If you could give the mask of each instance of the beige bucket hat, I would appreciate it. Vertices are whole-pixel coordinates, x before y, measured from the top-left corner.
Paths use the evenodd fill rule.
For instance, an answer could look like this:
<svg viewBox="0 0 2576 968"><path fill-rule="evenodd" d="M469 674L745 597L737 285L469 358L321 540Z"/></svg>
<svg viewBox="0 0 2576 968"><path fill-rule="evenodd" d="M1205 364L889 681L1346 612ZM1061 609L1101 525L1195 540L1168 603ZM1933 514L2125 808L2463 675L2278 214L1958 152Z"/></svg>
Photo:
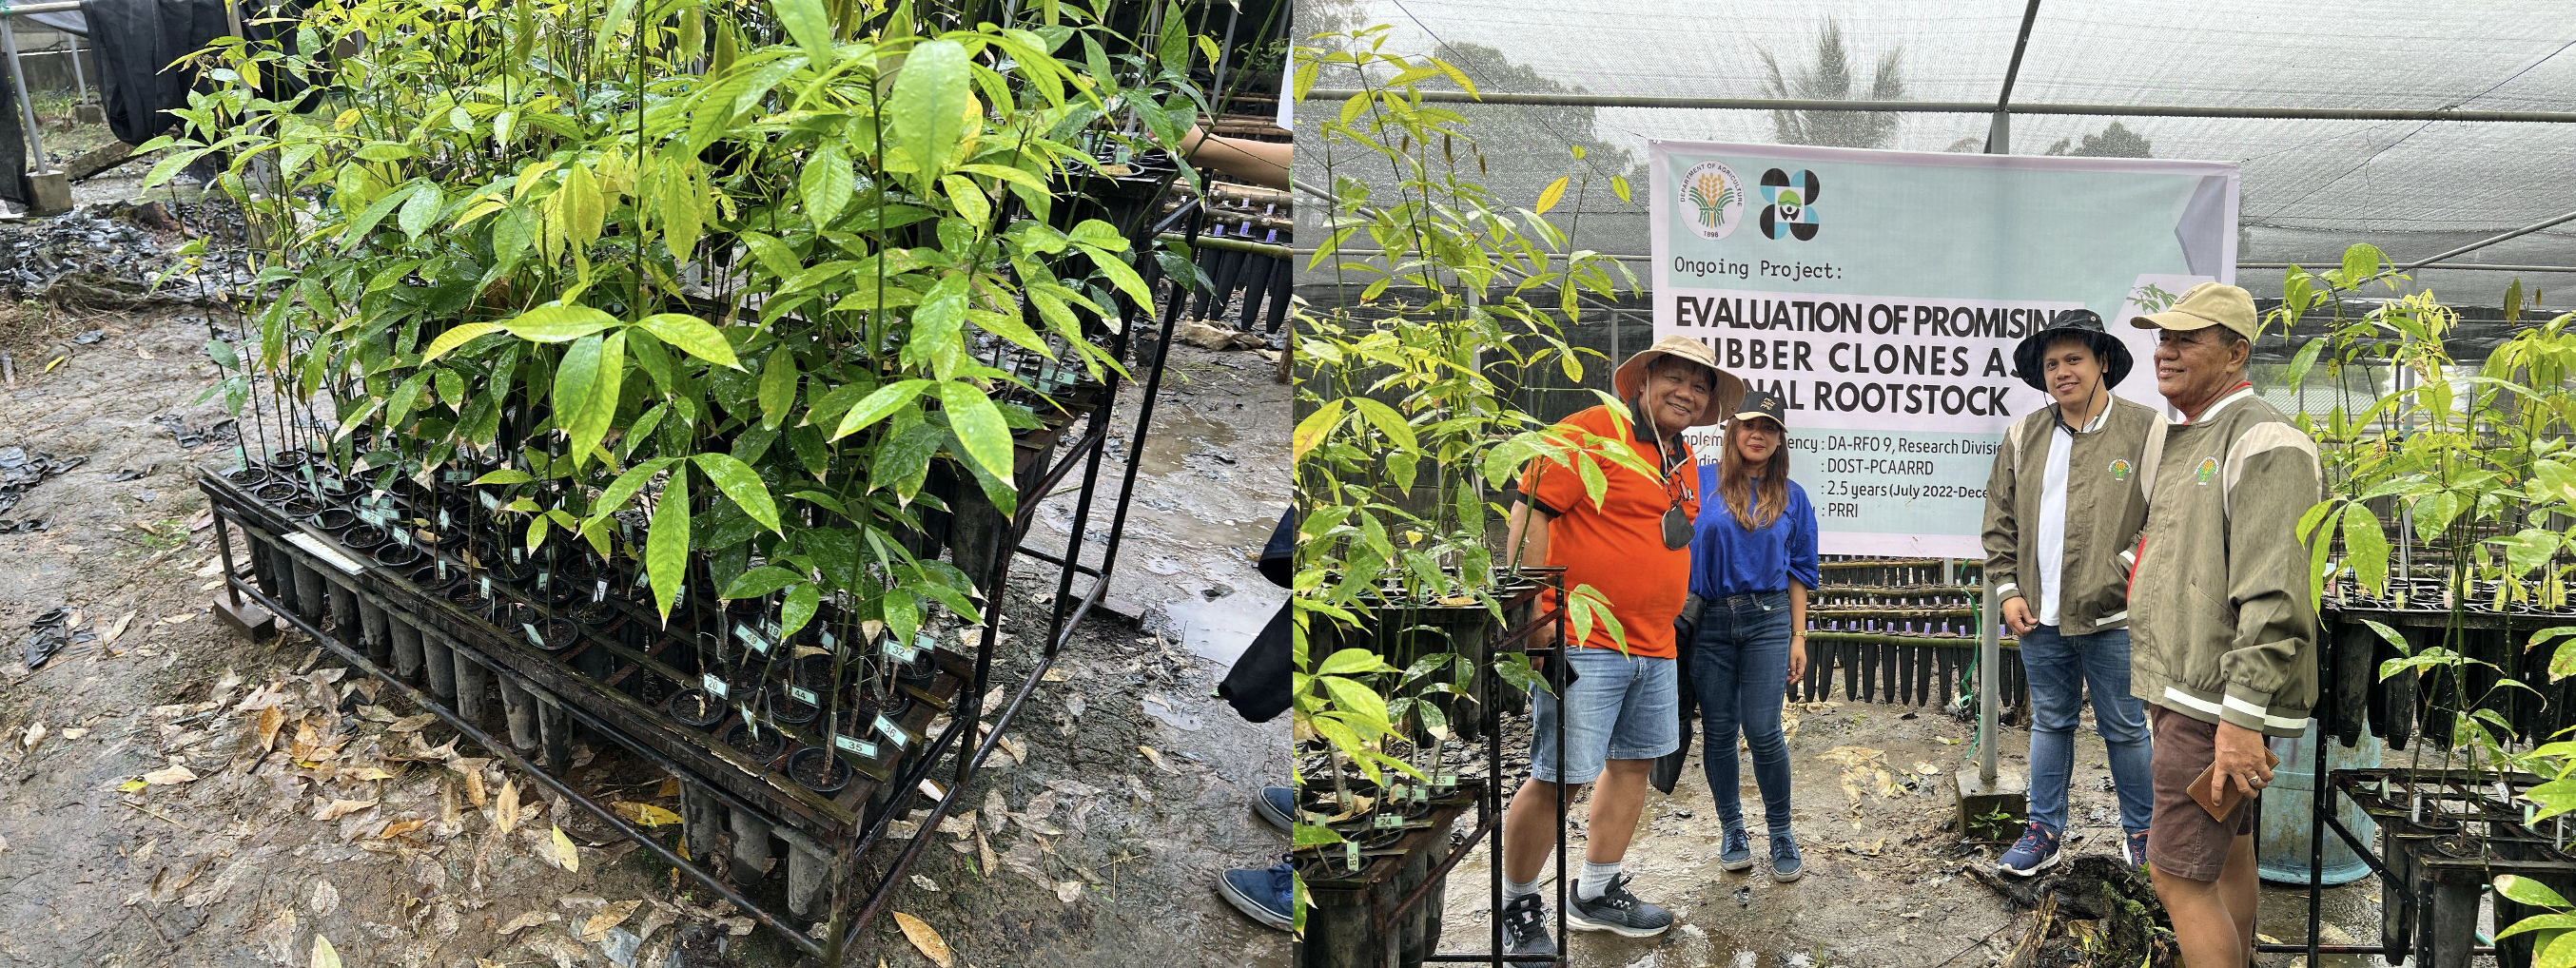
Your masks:
<svg viewBox="0 0 2576 968"><path fill-rule="evenodd" d="M2169 309L2159 313L2131 317L2131 323L2135 328L2191 331L2221 325L2252 342L2258 333L2258 318L2251 296L2244 288L2213 282L2205 282L2188 289Z"/></svg>
<svg viewBox="0 0 2576 968"><path fill-rule="evenodd" d="M1678 335L1669 335L1659 339L1649 347L1630 356L1619 365L1613 376L1613 391L1623 400L1634 400L1643 387L1648 367L1655 355L1669 355L1708 368L1715 376L1714 389L1692 422L1692 427L1718 424L1734 413L1743 397L1745 388L1742 380L1718 367L1714 350L1700 340Z"/></svg>

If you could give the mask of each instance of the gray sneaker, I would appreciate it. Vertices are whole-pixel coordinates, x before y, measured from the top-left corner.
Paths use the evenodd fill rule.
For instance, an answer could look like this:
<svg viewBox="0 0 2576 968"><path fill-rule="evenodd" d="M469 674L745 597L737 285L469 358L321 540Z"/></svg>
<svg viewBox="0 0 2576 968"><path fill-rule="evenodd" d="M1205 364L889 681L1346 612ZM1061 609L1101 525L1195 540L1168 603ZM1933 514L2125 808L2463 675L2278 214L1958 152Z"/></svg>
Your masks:
<svg viewBox="0 0 2576 968"><path fill-rule="evenodd" d="M1502 914L1506 935L1506 954L1556 954L1558 950L1547 927L1544 905L1539 894L1528 894L1506 902Z"/></svg>
<svg viewBox="0 0 2576 968"><path fill-rule="evenodd" d="M1670 912L1639 899L1626 888L1632 878L1623 874L1615 877L1600 896L1587 901L1576 895L1570 899L1567 917L1570 927L1593 931L1605 931L1633 938L1654 937L1670 929L1674 919Z"/></svg>

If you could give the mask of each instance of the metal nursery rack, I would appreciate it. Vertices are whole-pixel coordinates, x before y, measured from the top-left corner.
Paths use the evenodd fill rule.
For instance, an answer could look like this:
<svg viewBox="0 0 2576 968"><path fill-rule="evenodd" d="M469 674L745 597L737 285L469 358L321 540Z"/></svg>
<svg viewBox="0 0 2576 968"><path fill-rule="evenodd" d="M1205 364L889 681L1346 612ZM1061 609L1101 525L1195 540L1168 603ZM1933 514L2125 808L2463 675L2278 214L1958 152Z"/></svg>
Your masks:
<svg viewBox="0 0 2576 968"><path fill-rule="evenodd" d="M1060 652L1108 593L1183 293L1162 283L1148 259L1148 287L1167 291L1159 314L1120 302L1121 324L1108 341L1114 357L1144 366L1144 381L1114 493L1104 493L1102 467L1119 409L1119 372L1085 389L1097 402L1070 427L1058 422L1021 436L1020 507L981 536L989 548L973 560L980 588L1003 589L1018 558L1057 566L1045 636L1031 666L996 711L980 708L993 679L1001 622L989 615L971 655L945 649L893 650L909 656L879 744L846 758L855 772L839 790L820 794L788 777L789 749L832 751L813 730L772 723L779 735L765 742L736 727L722 736L694 726L671 709L671 692L693 681L666 660L702 631L684 609L669 628L634 595L630 574L601 579L588 604L609 614L585 631L568 622L522 623L547 590L467 572L455 549L387 539L390 515L430 514L433 493L367 494L365 512L337 506L292 475L309 453L285 450L265 468L247 467L200 481L214 511L227 597L235 615L252 601L393 690L745 912L799 950L839 965L890 902L929 837L914 836L871 878L861 862L884 843L891 824L928 806L917 828L928 832L953 810ZM566 781L574 732L615 744L680 781L685 856ZM1061 554L1031 546L1027 533L1045 496L1079 472L1071 527ZM1096 566L1083 560L1090 523L1104 501L1110 516ZM728 871L709 866L726 828L736 837ZM1147 319L1156 321L1156 337L1130 339ZM1087 593L1072 594L1076 574L1094 579ZM772 857L772 837L786 844L783 865ZM987 608L1006 608L1006 595L992 594ZM250 560L233 554L238 530ZM1192 202L1163 224L1185 221Z"/></svg>

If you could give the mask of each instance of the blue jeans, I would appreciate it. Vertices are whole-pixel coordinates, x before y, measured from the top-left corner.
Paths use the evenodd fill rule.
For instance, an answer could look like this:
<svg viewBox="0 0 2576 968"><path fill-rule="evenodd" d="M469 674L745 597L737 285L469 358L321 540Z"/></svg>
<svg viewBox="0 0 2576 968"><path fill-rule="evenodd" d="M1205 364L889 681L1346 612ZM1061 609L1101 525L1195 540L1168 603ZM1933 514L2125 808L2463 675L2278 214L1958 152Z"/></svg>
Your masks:
<svg viewBox="0 0 2576 968"><path fill-rule="evenodd" d="M1710 600L1702 613L1693 645L1691 676L1704 727L1704 767L1722 826L1730 830L1743 827L1737 740L1739 732L1750 750L1771 836L1789 836L1791 775L1782 719L1792 635L1789 595L1785 590Z"/></svg>
<svg viewBox="0 0 2576 968"><path fill-rule="evenodd" d="M2056 626L2040 625L2018 638L2032 706L2029 817L2062 834L2065 828L2074 739L2088 682L2098 730L2105 741L2124 828L2129 834L2148 830L2152 804L2151 739L2143 702L2130 694L2130 643L2127 629L2112 629L2074 637L2062 636Z"/></svg>
<svg viewBox="0 0 2576 968"><path fill-rule="evenodd" d="M1607 759L1654 760L1679 747L1677 678L1674 659L1631 656L1612 649L1580 646L1569 649L1568 663L1577 678L1566 689L1563 750L1557 744L1559 702L1545 687L1530 690L1533 737L1531 748L1532 779L1571 785L1589 784L1600 775Z"/></svg>

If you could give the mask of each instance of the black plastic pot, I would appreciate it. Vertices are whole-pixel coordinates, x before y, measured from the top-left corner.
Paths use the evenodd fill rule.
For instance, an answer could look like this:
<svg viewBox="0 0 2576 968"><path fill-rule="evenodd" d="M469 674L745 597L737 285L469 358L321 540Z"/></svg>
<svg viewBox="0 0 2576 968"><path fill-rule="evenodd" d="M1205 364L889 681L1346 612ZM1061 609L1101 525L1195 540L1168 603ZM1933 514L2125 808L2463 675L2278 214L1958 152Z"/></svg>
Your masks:
<svg viewBox="0 0 2576 968"><path fill-rule="evenodd" d="M726 718L729 708L711 694L699 687L688 687L680 690L671 698L668 709L672 717L685 725L701 729L712 727Z"/></svg>
<svg viewBox="0 0 2576 968"><path fill-rule="evenodd" d="M950 559L980 590L994 580L993 569L1010 538L1011 517L1001 514L969 476L962 474L952 501L948 539ZM1052 423L1035 430L1021 432L1014 437L1014 487L1024 501L1029 500L1038 480L1043 477L1065 429L1061 424Z"/></svg>
<svg viewBox="0 0 2576 968"><path fill-rule="evenodd" d="M787 693L784 687L773 687L769 694L769 706L771 718L778 723L800 727L810 724L820 715L821 709Z"/></svg>
<svg viewBox="0 0 2576 968"><path fill-rule="evenodd" d="M910 660L897 666L897 680L902 684L925 689L937 678L936 648L919 648Z"/></svg>
<svg viewBox="0 0 2576 968"><path fill-rule="evenodd" d="M258 487L276 479L275 474L269 469L255 465L248 465L225 472L224 478L234 486L246 490L254 490Z"/></svg>
<svg viewBox="0 0 2576 968"><path fill-rule="evenodd" d="M808 790L826 795L838 792L848 784L855 770L822 746L805 746L790 754L787 760L787 773L790 778Z"/></svg>
<svg viewBox="0 0 2576 968"><path fill-rule="evenodd" d="M787 750L788 741L783 734L774 729L761 729L755 737L746 721L735 719L720 736L721 742L741 752L749 759L762 764L771 763Z"/></svg>
<svg viewBox="0 0 2576 968"><path fill-rule="evenodd" d="M363 554L367 554L380 547L395 546L389 537L382 532L370 527L353 527L341 534L340 540L344 547Z"/></svg>
<svg viewBox="0 0 2576 968"><path fill-rule="evenodd" d="M415 546L389 541L374 548L372 556L377 563L391 569L406 570L422 562L426 557L425 553Z"/></svg>

